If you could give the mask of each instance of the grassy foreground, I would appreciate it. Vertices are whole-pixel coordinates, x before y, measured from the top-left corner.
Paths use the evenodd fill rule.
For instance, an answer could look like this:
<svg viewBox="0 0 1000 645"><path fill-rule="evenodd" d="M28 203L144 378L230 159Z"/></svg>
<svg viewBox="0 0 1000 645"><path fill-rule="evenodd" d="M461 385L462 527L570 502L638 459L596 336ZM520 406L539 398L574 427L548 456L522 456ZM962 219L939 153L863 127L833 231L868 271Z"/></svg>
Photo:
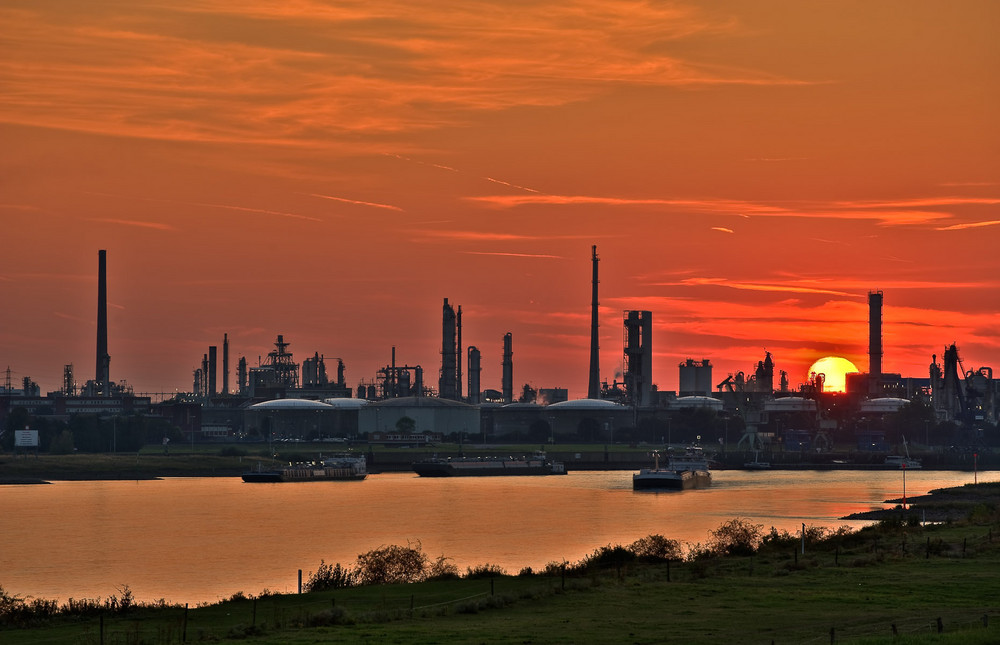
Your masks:
<svg viewBox="0 0 1000 645"><path fill-rule="evenodd" d="M14 644L53 643L179 643L184 642L302 644L337 642L405 644L444 643L833 643L1000 643L1000 517L994 504L975 504L965 520L923 527L904 515L853 533L808 531L804 555L798 535L771 535L750 555L721 555L696 544L683 561L648 563L622 557L622 549L599 548L593 556L562 571L554 565L547 574L453 579L401 585L360 586L302 595L261 595L188 610L182 607L145 608L42 619L28 627L0 626L0 642ZM997 484L980 485L987 500L994 494Z"/></svg>

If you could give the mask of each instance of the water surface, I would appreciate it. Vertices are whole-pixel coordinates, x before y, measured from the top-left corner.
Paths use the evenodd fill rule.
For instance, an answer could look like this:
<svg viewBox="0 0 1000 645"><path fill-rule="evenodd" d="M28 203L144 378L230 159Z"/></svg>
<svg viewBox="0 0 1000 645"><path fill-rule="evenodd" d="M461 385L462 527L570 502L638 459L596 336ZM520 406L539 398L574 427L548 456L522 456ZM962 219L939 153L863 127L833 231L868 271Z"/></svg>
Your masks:
<svg viewBox="0 0 1000 645"><path fill-rule="evenodd" d="M461 568L491 562L514 573L526 566L538 568L551 561L577 561L601 545L629 543L652 532L687 543L704 542L710 530L737 516L794 533L803 524L818 526L862 525L837 519L853 512L885 507L882 501L903 495L900 471L715 471L712 488L679 492L632 492L630 471L600 471L545 477L473 478L420 478L411 473L371 474L366 481L245 484L238 478L173 478L149 481L58 482L48 485L0 487L0 586L10 593L46 598L106 597L127 584L138 599L188 603L213 602L237 592L296 591L298 568L307 576L320 562L352 564L358 554L378 546L419 541L429 556L445 555ZM906 492L910 497L943 487L972 483L973 473L942 471L907 471ZM996 479L997 473L979 473L979 480Z"/></svg>

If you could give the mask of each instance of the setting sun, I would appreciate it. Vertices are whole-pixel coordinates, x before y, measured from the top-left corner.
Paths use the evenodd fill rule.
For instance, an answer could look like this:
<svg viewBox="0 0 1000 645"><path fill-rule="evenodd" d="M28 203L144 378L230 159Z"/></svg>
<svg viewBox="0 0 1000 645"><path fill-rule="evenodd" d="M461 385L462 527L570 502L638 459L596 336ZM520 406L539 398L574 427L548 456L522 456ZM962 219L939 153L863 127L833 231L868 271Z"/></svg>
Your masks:
<svg viewBox="0 0 1000 645"><path fill-rule="evenodd" d="M824 391L843 392L846 390L846 374L859 371L857 367L850 361L841 357L829 356L820 359L814 362L809 369L809 374L825 374L825 380Z"/></svg>

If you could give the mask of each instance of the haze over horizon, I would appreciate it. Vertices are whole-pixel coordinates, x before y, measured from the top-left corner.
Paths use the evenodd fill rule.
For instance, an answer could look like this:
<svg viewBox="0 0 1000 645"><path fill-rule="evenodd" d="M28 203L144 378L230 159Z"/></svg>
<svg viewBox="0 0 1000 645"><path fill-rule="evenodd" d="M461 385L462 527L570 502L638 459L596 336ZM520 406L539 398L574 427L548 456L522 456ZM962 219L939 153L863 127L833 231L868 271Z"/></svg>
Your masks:
<svg viewBox="0 0 1000 645"><path fill-rule="evenodd" d="M990 0L803 3L790 0L653 3L577 0L553 6L499 2L229 2L219 0L1 4L0 211L4 223L0 275L0 368L37 381L44 392L60 388L63 364L73 363L80 383L94 375L98 249L107 249L111 375L142 392L189 390L203 353L229 333L232 369L241 354L254 366L282 333L299 362L315 352L344 359L349 386L374 377L396 346L397 362L424 366L427 385L438 382L442 298L463 308L463 343L483 352L482 387L499 389L503 333L513 333L515 386L566 387L572 399L586 395L589 350L590 246L596 243L601 261L601 378L611 381L621 369L623 309L653 311L654 380L663 391L677 389L677 364L688 357L713 361L715 381L751 368L769 351L795 387L821 356L840 356L867 371L867 291L885 292L883 371L924 378L932 355L957 342L966 368L1000 365L1000 176L1000 46L1000 4Z"/></svg>

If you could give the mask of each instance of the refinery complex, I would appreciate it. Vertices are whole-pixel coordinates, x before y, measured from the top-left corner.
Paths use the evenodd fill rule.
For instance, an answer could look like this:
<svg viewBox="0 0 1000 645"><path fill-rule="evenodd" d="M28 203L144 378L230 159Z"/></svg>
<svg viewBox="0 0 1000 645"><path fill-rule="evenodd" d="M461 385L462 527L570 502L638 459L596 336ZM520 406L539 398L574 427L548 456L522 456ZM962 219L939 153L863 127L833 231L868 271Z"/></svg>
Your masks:
<svg viewBox="0 0 1000 645"><path fill-rule="evenodd" d="M62 388L43 395L29 377L12 384L10 367L0 389L0 446L15 447L14 434L22 428L38 428L36 449L46 450L68 428L74 438L83 418L96 420L89 428L122 418L136 420L146 443L234 441L355 441L373 443L429 444L444 441L479 443L626 443L640 445L700 442L736 451L822 452L849 445L850 450L887 453L906 441L927 448L997 446L997 385L990 368L964 364L956 343L929 357L928 373L915 377L883 372L882 313L884 292L868 292L868 372L847 374L846 393L825 391L823 374L811 375L808 383L793 385L768 351L745 371L714 375L710 358L689 358L678 364L679 390L661 391L653 381L653 311L622 311L622 380L601 381L598 345L598 257L596 245L592 249L591 342L586 399L568 400L567 389L515 387L513 337L509 332L502 337L502 378L498 389L482 387L480 348L462 345L462 307L442 299L440 364L428 375L423 366L397 362L394 346L390 362L353 384L347 383L343 359L291 351L293 339L276 332L273 349L251 366L243 356L231 364L229 334L195 358L191 390L161 401L134 391L123 381L112 381L108 335L107 252L99 250L95 376L79 385L73 364L64 366Z"/></svg>

